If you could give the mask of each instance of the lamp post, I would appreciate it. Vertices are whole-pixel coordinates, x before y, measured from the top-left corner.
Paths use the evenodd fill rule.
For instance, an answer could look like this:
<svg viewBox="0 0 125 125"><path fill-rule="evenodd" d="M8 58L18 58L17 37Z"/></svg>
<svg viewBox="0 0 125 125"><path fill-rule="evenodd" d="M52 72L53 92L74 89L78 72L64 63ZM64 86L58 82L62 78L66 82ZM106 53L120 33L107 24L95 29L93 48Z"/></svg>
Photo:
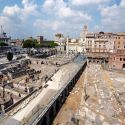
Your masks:
<svg viewBox="0 0 125 125"><path fill-rule="evenodd" d="M67 36L67 40L66 44L67 44L66 50L67 52L67 56L69 53L69 36Z"/></svg>

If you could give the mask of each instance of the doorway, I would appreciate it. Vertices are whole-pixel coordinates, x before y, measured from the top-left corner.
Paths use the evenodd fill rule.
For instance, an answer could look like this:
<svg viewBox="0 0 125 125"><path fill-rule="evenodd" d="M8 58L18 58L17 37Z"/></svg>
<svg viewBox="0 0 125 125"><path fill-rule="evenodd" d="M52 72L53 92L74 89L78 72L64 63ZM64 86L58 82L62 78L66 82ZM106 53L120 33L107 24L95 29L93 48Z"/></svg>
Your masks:
<svg viewBox="0 0 125 125"><path fill-rule="evenodd" d="M125 72L125 64L123 64L122 68Z"/></svg>

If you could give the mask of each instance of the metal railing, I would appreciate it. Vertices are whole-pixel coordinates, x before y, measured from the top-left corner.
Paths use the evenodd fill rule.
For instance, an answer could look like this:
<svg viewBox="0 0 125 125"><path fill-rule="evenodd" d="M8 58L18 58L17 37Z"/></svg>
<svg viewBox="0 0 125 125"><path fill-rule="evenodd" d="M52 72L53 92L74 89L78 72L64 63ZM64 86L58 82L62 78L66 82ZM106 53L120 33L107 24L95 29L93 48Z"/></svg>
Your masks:
<svg viewBox="0 0 125 125"><path fill-rule="evenodd" d="M74 77L70 77L69 82L68 80L67 84L64 85L57 93L49 102L48 105L44 106L45 107L38 105L35 107L37 112L35 114L31 114L29 118L29 115L27 118L25 117L21 124L22 125L26 125L24 124L29 125L37 125L37 124L40 120L50 108L57 99L62 93L68 85L73 79L80 70L81 68L77 71L77 73L72 76ZM83 67L85 63L84 61L83 65Z"/></svg>

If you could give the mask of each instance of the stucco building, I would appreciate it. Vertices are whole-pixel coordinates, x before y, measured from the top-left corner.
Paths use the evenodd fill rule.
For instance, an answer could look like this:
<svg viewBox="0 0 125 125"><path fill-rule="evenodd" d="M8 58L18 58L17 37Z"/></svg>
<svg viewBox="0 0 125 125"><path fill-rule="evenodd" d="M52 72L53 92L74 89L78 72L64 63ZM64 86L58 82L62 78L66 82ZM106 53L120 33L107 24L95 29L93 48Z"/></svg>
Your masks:
<svg viewBox="0 0 125 125"><path fill-rule="evenodd" d="M17 39L13 39L11 40L10 40L9 44L13 46L18 46L22 47L23 41L24 40Z"/></svg>
<svg viewBox="0 0 125 125"><path fill-rule="evenodd" d="M125 70L125 50L118 50L117 53L110 54L109 61L109 68L111 69L124 70Z"/></svg>
<svg viewBox="0 0 125 125"><path fill-rule="evenodd" d="M123 33L118 33L116 34L115 45L115 49L117 50L121 49L119 50L124 49L125 49L125 32L121 32Z"/></svg>
<svg viewBox="0 0 125 125"><path fill-rule="evenodd" d="M42 43L44 39L44 37L42 36L37 36L37 40L39 44L43 44Z"/></svg>
<svg viewBox="0 0 125 125"><path fill-rule="evenodd" d="M97 61L105 62L103 61L108 62L109 53L113 53L114 51L114 50L115 34L111 33L107 33L101 32L97 33L89 32L86 25L85 27L84 25L84 29L81 36L82 36L82 40L79 40L83 42L84 50L84 52L89 59L90 60L94 62L99 62Z"/></svg>
<svg viewBox="0 0 125 125"><path fill-rule="evenodd" d="M109 60L109 65L110 69L125 70L125 32L121 32L123 33L117 33L116 35L114 48L115 52L110 55Z"/></svg>
<svg viewBox="0 0 125 125"><path fill-rule="evenodd" d="M62 37L62 34L56 34L56 39L58 42L60 46L66 45L66 48L68 48L68 51L71 52L84 52L90 61L94 62L107 63L109 64L109 68L112 69L125 70L125 32L119 33L101 32L97 33L89 32L87 26L84 26L79 38L78 39L72 38L74 39L68 39L68 44L66 43L67 39L64 39L63 43L60 38ZM57 39L58 37L58 41Z"/></svg>
<svg viewBox="0 0 125 125"><path fill-rule="evenodd" d="M98 33L88 33L86 36L86 52L88 53L92 53L90 52L95 53L93 52L100 53L105 53L109 52L107 53L115 51L114 50L114 44L115 38L115 34L109 33L100 32Z"/></svg>
<svg viewBox="0 0 125 125"><path fill-rule="evenodd" d="M3 31L2 25L1 27L0 40L2 42L9 44L8 42L11 40L11 37L6 36L8 35Z"/></svg>

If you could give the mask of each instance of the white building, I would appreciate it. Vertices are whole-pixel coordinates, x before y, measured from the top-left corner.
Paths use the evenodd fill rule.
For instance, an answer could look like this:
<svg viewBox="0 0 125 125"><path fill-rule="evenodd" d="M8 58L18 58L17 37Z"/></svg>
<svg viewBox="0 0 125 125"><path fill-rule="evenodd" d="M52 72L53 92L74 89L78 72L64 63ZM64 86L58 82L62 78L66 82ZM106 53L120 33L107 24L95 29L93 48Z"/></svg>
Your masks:
<svg viewBox="0 0 125 125"><path fill-rule="evenodd" d="M88 33L88 29L86 25L85 25L82 32L81 32L79 40L79 44L82 45L83 49L82 47L83 52L86 52L86 37Z"/></svg>
<svg viewBox="0 0 125 125"><path fill-rule="evenodd" d="M68 41L68 45L67 42L66 37L65 40L64 38L62 43L62 40L61 40L63 35L59 34L56 35L56 41L58 38L58 44L64 48L65 44L69 52L81 52L85 53L92 52L99 52L97 53L101 52L105 53L109 52L107 53L111 52L110 53L114 52L114 48L115 34L111 33L106 33L102 32L96 33L92 33L88 31L87 26L84 26L84 27L80 35L80 38L79 39L71 38L73 39L69 38Z"/></svg>
<svg viewBox="0 0 125 125"><path fill-rule="evenodd" d="M83 49L85 53L90 52L112 52L110 53L114 52L114 48L115 34L111 33L106 33L102 32L96 33L92 33L88 32L87 26L84 26L84 28L80 36L79 44L80 42L83 46Z"/></svg>

